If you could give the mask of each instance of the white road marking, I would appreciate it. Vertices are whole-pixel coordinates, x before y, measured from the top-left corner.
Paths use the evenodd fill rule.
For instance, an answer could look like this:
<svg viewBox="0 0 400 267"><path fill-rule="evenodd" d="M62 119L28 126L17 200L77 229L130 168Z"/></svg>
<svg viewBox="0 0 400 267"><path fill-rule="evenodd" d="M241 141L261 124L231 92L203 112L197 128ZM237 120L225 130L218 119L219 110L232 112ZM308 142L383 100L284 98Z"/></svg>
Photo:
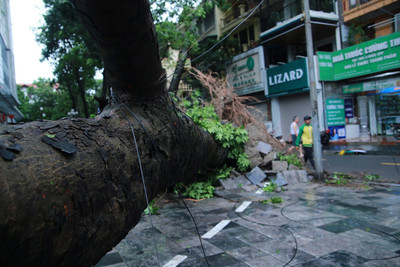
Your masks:
<svg viewBox="0 0 400 267"><path fill-rule="evenodd" d="M165 267L175 267L177 266L187 258L187 256L185 255L176 255L174 258L164 265L162 266Z"/></svg>
<svg viewBox="0 0 400 267"><path fill-rule="evenodd" d="M242 212L253 202L249 201L243 201L243 202L235 211L239 213L240 212Z"/></svg>
<svg viewBox="0 0 400 267"><path fill-rule="evenodd" d="M211 238L220 231L227 225L230 223L230 220L223 220L220 222L209 231L202 236L202 238L206 239L210 239Z"/></svg>

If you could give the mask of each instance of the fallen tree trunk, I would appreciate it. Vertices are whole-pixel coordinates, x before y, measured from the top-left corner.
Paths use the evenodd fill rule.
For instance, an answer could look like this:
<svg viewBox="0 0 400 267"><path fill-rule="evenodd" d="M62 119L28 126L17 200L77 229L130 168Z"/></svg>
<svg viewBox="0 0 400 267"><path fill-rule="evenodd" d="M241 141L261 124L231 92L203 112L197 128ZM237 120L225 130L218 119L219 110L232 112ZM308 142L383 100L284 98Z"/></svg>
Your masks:
<svg viewBox="0 0 400 267"><path fill-rule="evenodd" d="M94 119L78 119L36 122L2 128L0 132L0 252L0 265L5 266L85 266L94 264L126 235L137 222L146 206L142 173L149 198L153 198L157 193L178 182L194 181L200 168L215 168L225 160L225 153L205 131L199 128L184 114L175 108L164 88L156 38L147 1L137 1L73 0L73 4L83 17L104 59L115 95L113 103Z"/></svg>

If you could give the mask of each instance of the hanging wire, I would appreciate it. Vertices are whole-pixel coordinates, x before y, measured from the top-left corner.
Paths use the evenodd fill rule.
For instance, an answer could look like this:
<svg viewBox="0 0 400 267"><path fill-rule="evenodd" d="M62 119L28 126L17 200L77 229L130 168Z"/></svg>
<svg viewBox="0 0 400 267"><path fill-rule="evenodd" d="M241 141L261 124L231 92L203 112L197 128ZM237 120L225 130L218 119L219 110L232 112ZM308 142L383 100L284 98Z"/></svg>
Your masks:
<svg viewBox="0 0 400 267"><path fill-rule="evenodd" d="M136 153L137 154L140 171L141 177L142 182L145 196L147 207L150 207L149 198L148 200L148 195L145 182L143 170L141 161L141 157L138 148L138 146L134 129L131 122L127 117L124 111L122 110L121 105L118 104L118 101L122 102L114 95L112 88L110 90L112 98L117 104L118 107L121 112L128 123L134 140ZM154 243L158 265L161 267L161 264L157 246L155 232L155 228L152 219L151 212L149 212L149 216L152 228ZM126 105L125 107L129 110L130 110Z"/></svg>
<svg viewBox="0 0 400 267"><path fill-rule="evenodd" d="M199 231L197 224L191 212L183 198L181 194L179 195L181 200L189 213L190 216L195 226L196 231L200 241L200 243L204 257L208 267L210 267L210 263L208 261L205 251Z"/></svg>

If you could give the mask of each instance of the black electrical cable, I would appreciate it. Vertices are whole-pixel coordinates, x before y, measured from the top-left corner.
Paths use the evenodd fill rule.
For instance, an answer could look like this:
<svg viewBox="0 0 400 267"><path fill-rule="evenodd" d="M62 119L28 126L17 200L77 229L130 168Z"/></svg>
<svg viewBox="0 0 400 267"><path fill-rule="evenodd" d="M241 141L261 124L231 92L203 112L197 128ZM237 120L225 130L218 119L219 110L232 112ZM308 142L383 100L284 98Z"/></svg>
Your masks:
<svg viewBox="0 0 400 267"><path fill-rule="evenodd" d="M246 221L264 226L273 227L283 229L287 231L292 236L295 243L295 250L293 255L289 261L282 266L283 267L288 266L293 260L297 254L298 249L298 245L297 240L293 233L286 227L274 225L266 224L261 222L253 221L244 217L236 211L236 209L237 205L235 205L234 209L237 216ZM222 196L220 197L230 201L238 204L239 202L240 201L233 200L226 197L222 197Z"/></svg>
<svg viewBox="0 0 400 267"><path fill-rule="evenodd" d="M122 106L127 109L132 116L137 120L143 129L150 139L154 146L156 146L155 145L154 141L145 127L135 113L126 105L114 94L112 88L111 90L111 94L112 98L118 106L119 109L122 113L124 117L128 122L130 126L135 143L137 155L138 155L139 162L142 178L142 182L143 182L146 199L147 204L149 207L149 201L147 196L147 192L145 184L144 179L141 162L135 135L131 122L128 120L126 115L120 107L121 106ZM209 267L210 267L205 251L199 231L197 224L193 216L181 195L180 196L180 197L184 205L188 211L194 223L200 242L203 254L206 262ZM154 227L151 216L151 213L149 213L149 217L151 222L152 227L155 246L158 262L161 267L160 262L156 243L155 236Z"/></svg>
<svg viewBox="0 0 400 267"><path fill-rule="evenodd" d="M132 124L128 118L127 117L125 113L122 109L120 105L118 105L119 110L120 110L124 117L127 121L130 127L134 141L135 145L136 152L138 159L139 167L141 175L142 182L145 195L146 202L148 207L150 206L148 195L144 178L144 175L141 160L140 154L138 148L138 146L135 133ZM149 216L152 227L153 236L156 254L158 265L161 267L161 264L157 247L154 226L152 219L151 213L150 211ZM111 95L114 100L117 104L116 97L111 90Z"/></svg>
<svg viewBox="0 0 400 267"><path fill-rule="evenodd" d="M202 242L202 238L201 238L197 224L190 210L184 200L181 194L179 194L180 198L187 210L190 215L191 218L195 226L196 231L200 241L200 243L204 257L208 267L210 267L210 265L207 258L204 247Z"/></svg>
<svg viewBox="0 0 400 267"><path fill-rule="evenodd" d="M281 208L280 212L283 217L293 222L307 222L315 220L324 219L344 219L341 217L336 217L332 216L322 217L305 220L295 220L291 219L285 215L283 214L283 210L288 207L292 206L298 203L300 201L299 198L296 202L292 203ZM379 232L387 235L395 239L400 242L400 239L393 235L370 226L369 228ZM367 259L366 257L366 260L386 260L400 257L400 255L397 256L396 256L385 258L377 258ZM321 187L323 186L320 186L315 189Z"/></svg>
<svg viewBox="0 0 400 267"><path fill-rule="evenodd" d="M294 253L289 261L285 263L282 267L288 266L293 260L296 257L298 249L298 245L297 240L293 233L293 232L290 231L288 227L279 226L275 225L267 224L261 222L255 221L249 220L251 219L246 218L237 212L236 211L236 205L235 208L235 214L239 216L240 218L249 222L264 226L273 227L283 229L285 230L292 236L295 243L295 249ZM232 199L231 201L233 201ZM235 202L237 202L236 200Z"/></svg>
<svg viewBox="0 0 400 267"><path fill-rule="evenodd" d="M198 56L194 58L191 62L186 64L182 67L176 70L171 74L168 76L163 77L165 78L160 77L159 81L158 81L154 83L142 89L149 89L147 88L155 87L162 83L174 75L179 71L183 69L189 65L193 62L197 61L199 59L210 52L221 43L226 39L237 29L254 14L256 10L260 7L265 0L261 0L259 4L252 10L248 16L247 16L236 26L225 36L216 43L210 48Z"/></svg>

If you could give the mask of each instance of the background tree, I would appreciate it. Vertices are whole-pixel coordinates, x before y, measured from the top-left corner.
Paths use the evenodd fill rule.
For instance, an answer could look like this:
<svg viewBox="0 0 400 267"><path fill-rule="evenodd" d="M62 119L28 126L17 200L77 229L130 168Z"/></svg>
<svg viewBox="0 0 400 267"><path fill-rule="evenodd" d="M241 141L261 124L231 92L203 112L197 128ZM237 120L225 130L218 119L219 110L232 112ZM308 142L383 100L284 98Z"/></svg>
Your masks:
<svg viewBox="0 0 400 267"><path fill-rule="evenodd" d="M101 257L120 241L139 220L144 209L148 206L143 187L146 186L149 199L178 182L188 182L196 180L199 169L207 169L219 167L226 158L226 150L217 145L214 139L177 108L166 92L156 35L147 1L105 0L70 0L81 15L102 56L113 91L113 102L95 119L77 119L28 123L23 125L6 125L0 136L0 266L88 266L96 264Z"/></svg>
<svg viewBox="0 0 400 267"><path fill-rule="evenodd" d="M51 120L55 120L66 117L71 108L71 103L69 98L67 92L52 80L50 79L39 78L38 81L35 81L32 86L23 91L20 85L17 89L18 97L21 102L19 108L24 115L23 121L30 121L44 119Z"/></svg>
<svg viewBox="0 0 400 267"><path fill-rule="evenodd" d="M88 91L95 82L94 77L97 71L101 70L103 66L100 56L77 14L71 10L70 3L64 0L43 0L47 9L44 19L45 23L39 29L41 30L37 37L37 41L45 46L42 51L43 59L51 59L55 64L55 69L54 73L57 78L58 83L68 90L73 109L78 110L82 117L89 117L90 113L87 99ZM101 102L101 108L104 106L106 94L108 88L107 79L103 77L104 86L102 88L103 92L99 93L99 102Z"/></svg>
<svg viewBox="0 0 400 267"><path fill-rule="evenodd" d="M184 67L189 54L197 55L200 52L199 41L204 38L200 35L199 24L200 20L205 17L207 13L212 11L216 5L223 10L227 10L230 5L227 0L204 0L200 2L183 0L175 0L166 2L159 0L150 0L152 9L153 17L155 18L156 30L158 35L160 47L160 53L162 57L169 57L170 49L179 51L178 60L176 64L174 73L173 73L169 89L170 92L174 92L177 90L184 71Z"/></svg>

